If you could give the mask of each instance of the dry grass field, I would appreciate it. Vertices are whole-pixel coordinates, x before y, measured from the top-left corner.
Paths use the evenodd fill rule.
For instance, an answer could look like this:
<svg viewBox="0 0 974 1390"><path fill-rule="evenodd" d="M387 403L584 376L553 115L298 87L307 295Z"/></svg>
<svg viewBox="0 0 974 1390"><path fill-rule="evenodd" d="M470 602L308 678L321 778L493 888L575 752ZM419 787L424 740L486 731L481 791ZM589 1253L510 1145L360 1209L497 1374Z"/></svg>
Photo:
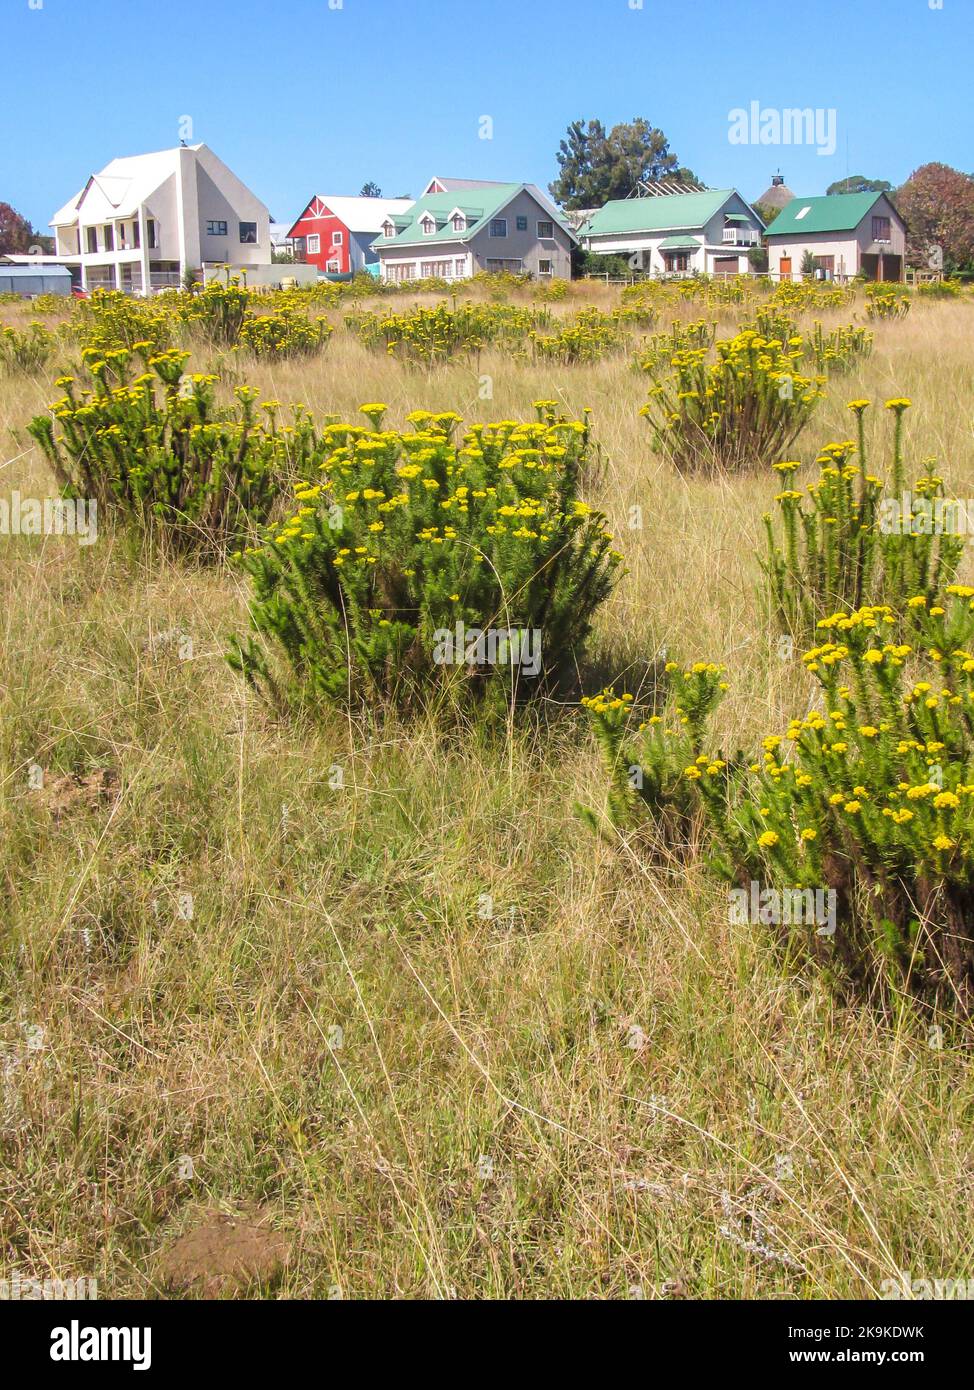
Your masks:
<svg viewBox="0 0 974 1390"><path fill-rule="evenodd" d="M974 1082L963 1037L932 1048L923 1029L836 1004L819 978L783 976L758 928L729 925L726 891L701 868L648 866L632 843L596 838L572 810L605 798L597 751L574 704L495 732L329 710L303 725L276 720L223 659L229 633L246 628L246 586L236 571L171 564L138 549L101 517L98 544L0 536L0 1277L96 1277L103 1297L258 1293L270 1297L805 1299L878 1296L899 1270L918 1278L974 1277L972 1118ZM319 358L245 373L267 398L351 418L362 401L387 401L393 428L413 409L456 410L467 420L533 419L532 400L551 397L573 418L587 408L606 461L590 497L607 511L629 570L597 620L592 665L635 684L660 651L725 663L731 690L717 717L727 746L776 730L809 699L802 675L779 659L757 595L763 515L780 483L769 467L744 477L684 480L650 450L645 377L618 356L589 367L536 366L493 352L427 373L371 353L339 329ZM878 324L872 358L835 381L793 455L811 464L821 443L851 436L850 398L871 398L872 467L881 468L893 424L881 402L906 395L909 464L935 458L954 495L974 496L971 375L974 304L916 304L906 320ZM49 372L0 380L0 494L52 495L54 485L23 427L56 395ZM615 302L616 289L586 284L554 312ZM30 310L2 305L0 321L21 322ZM629 508L640 506L643 529L628 529Z"/></svg>

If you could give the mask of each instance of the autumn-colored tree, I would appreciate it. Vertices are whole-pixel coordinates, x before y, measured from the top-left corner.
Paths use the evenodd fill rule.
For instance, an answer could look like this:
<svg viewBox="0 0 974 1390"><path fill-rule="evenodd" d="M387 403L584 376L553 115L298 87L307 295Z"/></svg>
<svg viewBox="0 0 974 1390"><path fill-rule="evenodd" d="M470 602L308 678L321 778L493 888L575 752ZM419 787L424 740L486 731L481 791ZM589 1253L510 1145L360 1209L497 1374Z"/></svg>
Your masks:
<svg viewBox="0 0 974 1390"><path fill-rule="evenodd" d="M635 191L640 181L673 180L679 182L697 182L692 170L680 166L677 155L671 153L664 133L640 117L631 122L617 124L607 133L601 121L572 121L556 155L561 174L548 188L556 201L567 210L600 207L608 201L627 197Z"/></svg>
<svg viewBox="0 0 974 1390"><path fill-rule="evenodd" d="M974 261L974 178L944 164L931 162L917 169L896 194L896 205L907 224L907 257L911 264L926 267L939 246L942 252L944 269L950 271L967 267Z"/></svg>
<svg viewBox="0 0 974 1390"><path fill-rule="evenodd" d="M32 246L37 244L35 235L29 222L8 203L0 202L0 254L27 254Z"/></svg>

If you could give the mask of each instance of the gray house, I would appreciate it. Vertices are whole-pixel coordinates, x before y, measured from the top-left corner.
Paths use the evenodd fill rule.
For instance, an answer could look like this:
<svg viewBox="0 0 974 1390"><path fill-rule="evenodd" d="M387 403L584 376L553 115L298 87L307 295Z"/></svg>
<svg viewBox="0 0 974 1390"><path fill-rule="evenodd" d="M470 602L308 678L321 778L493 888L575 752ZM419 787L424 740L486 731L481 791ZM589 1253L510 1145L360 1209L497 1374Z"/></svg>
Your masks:
<svg viewBox="0 0 974 1390"><path fill-rule="evenodd" d="M534 185L433 178L418 201L404 213L387 217L372 248L378 254L381 279L395 282L436 276L448 280L462 279L482 271L525 272L540 280L571 277L571 253L578 240L543 193Z"/></svg>

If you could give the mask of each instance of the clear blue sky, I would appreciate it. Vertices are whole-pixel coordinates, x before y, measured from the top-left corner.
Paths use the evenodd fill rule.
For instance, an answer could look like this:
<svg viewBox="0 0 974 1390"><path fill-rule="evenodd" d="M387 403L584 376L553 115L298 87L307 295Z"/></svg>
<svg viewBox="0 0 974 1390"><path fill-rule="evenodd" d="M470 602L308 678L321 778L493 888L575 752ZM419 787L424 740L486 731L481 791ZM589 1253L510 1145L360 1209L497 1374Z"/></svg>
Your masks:
<svg viewBox="0 0 974 1390"><path fill-rule="evenodd" d="M849 172L901 182L919 164L936 159L974 173L974 0L875 0L791 0L608 0L340 0L122 0L1 0L0 76L6 127L0 147L0 195L40 227L109 158L177 145L180 117L192 118L192 141L204 140L265 201L280 222L298 215L311 193L354 194L371 178L389 195L416 194L433 173L547 184L556 175L555 151L570 119L599 117L607 126L640 114L663 129L678 157L711 186L736 186L749 199L762 193L779 164L794 192L813 195ZM813 148L730 144L727 113L755 101L765 107L835 108L838 140L834 156L819 156ZM478 139L479 117L493 119L493 139Z"/></svg>

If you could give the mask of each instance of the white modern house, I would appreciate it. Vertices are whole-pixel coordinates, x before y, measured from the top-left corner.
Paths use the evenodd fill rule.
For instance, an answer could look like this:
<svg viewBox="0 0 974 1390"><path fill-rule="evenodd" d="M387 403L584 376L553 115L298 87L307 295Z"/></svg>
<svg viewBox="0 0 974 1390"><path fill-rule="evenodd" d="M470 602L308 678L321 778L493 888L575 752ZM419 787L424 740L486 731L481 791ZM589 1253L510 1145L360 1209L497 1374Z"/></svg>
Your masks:
<svg viewBox="0 0 974 1390"><path fill-rule="evenodd" d="M70 268L77 284L86 291L99 287L143 295L179 283L185 272L223 264L240 269L270 265L272 253L269 210L204 143L113 160L99 172L91 175L79 192L50 219L55 238L55 260Z"/></svg>
<svg viewBox="0 0 974 1390"><path fill-rule="evenodd" d="M773 279L802 279L804 267L811 257L818 277L842 281L860 275L871 281L899 281L903 280L906 248L906 225L887 195L882 191L793 198L770 224L766 236L769 249L769 268Z"/></svg>
<svg viewBox="0 0 974 1390"><path fill-rule="evenodd" d="M760 243L764 222L735 189L682 191L678 187L673 191L610 201L590 217L578 231L583 247L594 254L621 254L630 257L635 269L654 276L706 274L735 275L749 271L749 252Z"/></svg>

